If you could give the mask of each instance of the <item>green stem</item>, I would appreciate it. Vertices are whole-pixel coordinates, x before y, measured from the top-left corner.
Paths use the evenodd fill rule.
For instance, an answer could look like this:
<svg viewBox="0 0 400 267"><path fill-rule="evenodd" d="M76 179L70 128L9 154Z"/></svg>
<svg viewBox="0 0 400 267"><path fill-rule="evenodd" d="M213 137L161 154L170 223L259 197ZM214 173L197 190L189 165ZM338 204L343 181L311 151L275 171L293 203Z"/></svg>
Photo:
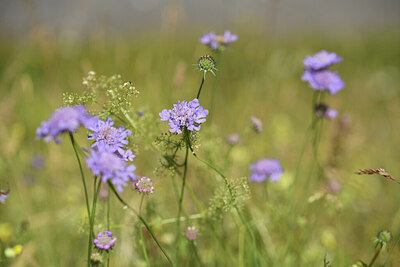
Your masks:
<svg viewBox="0 0 400 267"><path fill-rule="evenodd" d="M223 179L228 189L231 196L232 197L233 197L233 193L230 185L228 180L224 174L209 163L207 161L203 160L197 156L192 147L191 148L190 140L188 140L188 144L190 149L192 153L197 159L220 175ZM253 242L253 246L254 252L257 256L258 259L262 259L261 258L257 249L256 244L256 240L254 235L250 227L247 222L242 215L240 211L236 205L234 205L234 207L240 218L242 222L249 234Z"/></svg>
<svg viewBox="0 0 400 267"><path fill-rule="evenodd" d="M97 187L96 189L97 177L98 176L95 176L94 181L94 193L92 206L92 210L90 220L89 240L88 245L88 267L90 267L90 260L92 249L92 244L93 232L95 216L96 212L96 208L97 198L101 183L101 180L99 180Z"/></svg>
<svg viewBox="0 0 400 267"><path fill-rule="evenodd" d="M75 145L75 141L72 133L70 133L70 137L71 143L73 147L75 153L76 159L77 159L80 171L85 194L85 198L87 209L88 217L90 221L90 209L88 197L88 193L86 184L83 170L81 162Z"/></svg>
<svg viewBox="0 0 400 267"><path fill-rule="evenodd" d="M147 253L146 246L143 236L142 225L140 222L139 224L140 241L142 248L143 252L147 265L147 266L151 266ZM139 215L141 215L142 206L145 195L143 194L140 201L139 210Z"/></svg>
<svg viewBox="0 0 400 267"><path fill-rule="evenodd" d="M200 266L204 266L204 264L203 264L199 255L198 252L196 245L194 241L190 241L192 249L194 253L195 257L198 262Z"/></svg>
<svg viewBox="0 0 400 267"><path fill-rule="evenodd" d="M110 228L110 192L111 194L110 189L110 187L108 187L107 202L107 229L108 231L112 230ZM109 267L110 258L110 254L108 252L107 254L107 267Z"/></svg>
<svg viewBox="0 0 400 267"><path fill-rule="evenodd" d="M127 202L122 199L118 193L115 188L111 183L112 182L108 182L108 183L111 188L111 189L117 198L120 202L134 213L143 224L150 234L155 242L162 252L170 264L171 266L175 266L175 265L171 259L158 240L149 226L142 216L136 212L136 210L131 207Z"/></svg>
<svg viewBox="0 0 400 267"><path fill-rule="evenodd" d="M200 94L205 80L206 72L203 72L203 76L201 82L198 92L196 98L199 99Z"/></svg>
<svg viewBox="0 0 400 267"><path fill-rule="evenodd" d="M383 247L382 243L376 252L369 265L367 266L370 267L371 267L379 255Z"/></svg>
<svg viewBox="0 0 400 267"><path fill-rule="evenodd" d="M188 159L188 154L190 143L189 134L187 130L186 129L184 134L185 134L187 138L186 151L185 159L184 164L184 170L180 195L179 200L178 213L177 218L180 218L182 210L182 205L186 180L187 171ZM176 262L178 262L180 249L179 240L180 242L180 220L177 220L176 239L176 245L175 258Z"/></svg>

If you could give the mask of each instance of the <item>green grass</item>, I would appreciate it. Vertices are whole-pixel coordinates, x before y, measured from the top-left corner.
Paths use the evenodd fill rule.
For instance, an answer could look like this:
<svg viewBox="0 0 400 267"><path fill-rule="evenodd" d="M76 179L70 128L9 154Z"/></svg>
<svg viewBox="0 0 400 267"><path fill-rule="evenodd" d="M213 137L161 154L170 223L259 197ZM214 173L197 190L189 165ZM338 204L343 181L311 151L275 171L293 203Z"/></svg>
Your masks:
<svg viewBox="0 0 400 267"><path fill-rule="evenodd" d="M255 231L258 249L268 266L322 266L325 254L334 266L348 266L359 258L369 263L375 251L371 240L380 230L387 229L394 235L388 252L382 252L376 265L399 266L400 213L398 206L400 199L400 185L379 176L358 176L353 173L360 168L384 168L395 177L400 177L400 138L400 104L400 36L388 31L361 35L324 38L310 34L291 38L269 39L250 32L239 33L240 40L217 59L217 78L207 75L200 101L210 112L209 118L200 131L198 155L222 169L227 161L225 172L231 179L249 175L248 165L262 157L275 157L280 159L285 171L280 183L251 184L252 198L246 201L244 214ZM9 223L15 230L22 221L29 221L29 227L21 236L0 247L22 244L24 248L22 255L7 262L19 266L83 266L86 260L87 232L86 207L77 164L67 135L60 145L35 140L35 130L62 102L62 93L69 91L80 92L82 78L91 70L104 75L120 74L135 85L141 94L133 101L134 112L141 110L154 115L150 122L167 131L167 124L159 122L157 113L181 99L192 100L196 95L202 77L192 66L200 56L210 52L199 44L195 35L180 35L173 37L149 35L130 38L105 39L101 36L94 36L77 43L67 43L50 36L33 38L22 41L2 39L0 47L0 167L0 189L10 185L11 193L5 204L0 206L0 224ZM340 193L309 203L307 199L321 190L322 185L316 174L308 175L313 159L310 143L305 151L298 180L294 181L296 168L311 116L313 90L301 80L303 58L322 49L336 52L344 58L344 62L334 67L346 83L346 88L334 96L326 95L324 99L342 115L347 114L351 119L346 131L340 129L341 118L325 122L320 144L320 160L325 164L333 156L334 137L339 135L343 145L335 167L324 167L324 177L338 179L342 185ZM156 186L155 194L146 200L144 214L170 255L174 255L175 223L160 224L161 220L173 218L177 215L177 198L173 189L173 180L180 185L181 176L172 177L167 173L154 173L161 157L146 145L140 135L132 139L139 149L135 162L138 174L152 177ZM181 223L182 230L191 223L199 227L200 235L196 242L199 257L206 266L233 266L232 262L221 244L213 236L219 236L239 266L253 266L251 243L237 216L228 213L220 220L212 221L213 227L199 219ZM112 203L112 227L119 238L111 258L111 266L145 266L145 259L138 241L137 220L113 198ZM188 183L205 209L215 189L223 181L193 157L189 157ZM240 132L249 125L249 117L254 114L264 122L264 134L247 134L242 145L233 148L228 158L225 137L231 132ZM154 266L167 265L165 259L148 234L144 232L149 258ZM183 248L185 257L181 265L191 266L197 262L189 243L185 242ZM31 157L37 154L43 155L47 162L42 170L34 170L30 164ZM200 213L186 191L184 201L184 211L187 215ZM138 210L140 196L126 189L122 196ZM105 225L105 201L99 201L97 230ZM80 145L85 146L85 131L81 128L77 138ZM158 133L150 126L142 130L151 137ZM183 149L180 153L181 162L184 157ZM90 173L85 167L87 178Z"/></svg>

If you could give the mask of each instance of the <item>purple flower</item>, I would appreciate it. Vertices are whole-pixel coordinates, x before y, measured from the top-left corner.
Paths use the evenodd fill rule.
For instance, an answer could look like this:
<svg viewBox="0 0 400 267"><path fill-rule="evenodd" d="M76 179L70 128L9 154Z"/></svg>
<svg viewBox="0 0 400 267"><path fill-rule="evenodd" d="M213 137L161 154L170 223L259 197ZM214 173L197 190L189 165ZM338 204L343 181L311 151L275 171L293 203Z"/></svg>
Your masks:
<svg viewBox="0 0 400 267"><path fill-rule="evenodd" d="M213 32L203 34L203 35L200 39L200 43L207 45L214 50L216 50L219 48L226 48L229 44L238 40L238 36L234 34L233 34L229 31L224 31L226 32L222 35L217 35Z"/></svg>
<svg viewBox="0 0 400 267"><path fill-rule="evenodd" d="M303 62L305 69L312 70L319 70L324 69L330 66L330 65L342 62L342 57L339 56L335 53L330 53L324 50L321 51L313 55L308 55Z"/></svg>
<svg viewBox="0 0 400 267"><path fill-rule="evenodd" d="M150 178L144 176L137 179L135 184L135 188L137 188L140 193L148 193L153 194L154 192L154 187L152 182Z"/></svg>
<svg viewBox="0 0 400 267"><path fill-rule="evenodd" d="M5 203L5 201L8 197L9 196L9 192L10 190L5 191L1 190L0 191L0 203Z"/></svg>
<svg viewBox="0 0 400 267"><path fill-rule="evenodd" d="M262 128L262 124L261 119L260 121L257 117L256 118L253 114L250 119L253 125L253 129L257 132L255 133L259 133L259 134L263 132Z"/></svg>
<svg viewBox="0 0 400 267"><path fill-rule="evenodd" d="M339 73L329 70L323 70L317 71L309 70L305 70L301 80L309 82L309 85L316 90L324 91L325 90L329 90L329 91L332 95L335 94L343 88L345 84L338 74Z"/></svg>
<svg viewBox="0 0 400 267"><path fill-rule="evenodd" d="M173 105L172 109L169 110L165 109L158 115L161 117L161 121L169 121L170 132L176 132L181 135L182 129L185 126L187 130L194 132L200 130L200 124L206 121L205 117L208 115L208 110L203 109L200 105L198 99L195 98L194 100L189 102L183 101Z"/></svg>
<svg viewBox="0 0 400 267"><path fill-rule="evenodd" d="M229 134L226 138L226 141L231 145L240 145L242 143L242 139L241 139L239 134L237 133L231 133L233 134Z"/></svg>
<svg viewBox="0 0 400 267"><path fill-rule="evenodd" d="M113 237L113 233L111 231L105 230L103 232L99 232L97 236L98 237L94 239L93 242L98 249L107 251L113 247L114 246L117 239L116 237Z"/></svg>
<svg viewBox="0 0 400 267"><path fill-rule="evenodd" d="M189 240L193 240L192 241L196 239L199 233L196 228L195 226L189 226L186 231L185 234Z"/></svg>
<svg viewBox="0 0 400 267"><path fill-rule="evenodd" d="M115 154L115 152L112 147L106 146L98 146L97 150L90 150L90 156L86 159L88 167L90 168L95 176L101 176L101 180L104 184L109 180L111 180L112 184L116 186L118 192L123 192L123 187L127 185L127 182L136 180L136 176L133 172L136 168L133 164L127 165L125 161L119 156Z"/></svg>
<svg viewBox="0 0 400 267"><path fill-rule="evenodd" d="M58 135L64 132L74 133L82 125L86 127L93 123L93 117L91 117L90 113L86 111L83 105L77 106L68 106L61 108L57 110L53 113L48 121L43 121L36 131L37 135L37 139L43 138L47 142L53 140L57 143L60 143L61 141L58 137Z"/></svg>
<svg viewBox="0 0 400 267"><path fill-rule="evenodd" d="M252 173L250 177L250 181L255 182L262 182L266 180L268 176L270 180L274 182L278 182L283 171L279 160L277 159L261 158L263 159L261 159L255 163L250 165L250 169Z"/></svg>
<svg viewBox="0 0 400 267"><path fill-rule="evenodd" d="M318 104L315 109L316 115L319 117L323 117L331 119L334 119L336 116L337 118L338 113L337 111L328 107L327 105L323 104Z"/></svg>
<svg viewBox="0 0 400 267"><path fill-rule="evenodd" d="M132 161L135 156L130 149L126 150L122 149L129 141L125 139L130 135L131 135L131 131L121 126L117 129L118 128L113 127L114 123L109 117L105 122L99 119L98 118L97 122L88 127L88 129L94 132L88 135L88 140L96 140L92 145L93 148L96 149L100 146L106 146L108 147L127 161Z"/></svg>
<svg viewBox="0 0 400 267"><path fill-rule="evenodd" d="M45 160L43 156L39 155L36 155L31 158L31 165L34 169L38 170L42 169L45 163Z"/></svg>

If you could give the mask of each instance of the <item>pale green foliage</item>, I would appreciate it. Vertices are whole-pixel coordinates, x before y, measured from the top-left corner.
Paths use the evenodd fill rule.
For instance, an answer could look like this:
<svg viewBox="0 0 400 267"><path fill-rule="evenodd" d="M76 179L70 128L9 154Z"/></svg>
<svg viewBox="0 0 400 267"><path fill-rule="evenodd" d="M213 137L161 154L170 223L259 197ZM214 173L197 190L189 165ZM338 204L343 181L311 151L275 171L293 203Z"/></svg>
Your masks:
<svg viewBox="0 0 400 267"><path fill-rule="evenodd" d="M80 93L64 93L63 98L64 104L68 105L89 104L99 104L103 110L102 114L105 118L110 115L124 113L131 108L131 98L138 95L139 91L133 86L131 82L124 82L119 74L108 77L103 75L97 75L94 71L90 71L87 77L84 78L82 83L85 89Z"/></svg>
<svg viewBox="0 0 400 267"><path fill-rule="evenodd" d="M216 190L214 195L210 201L210 205L208 211L208 217L215 219L222 218L223 214L235 207L239 208L243 206L245 200L250 199L250 190L247 177L240 177L242 178L231 179L227 179L227 184L223 184Z"/></svg>

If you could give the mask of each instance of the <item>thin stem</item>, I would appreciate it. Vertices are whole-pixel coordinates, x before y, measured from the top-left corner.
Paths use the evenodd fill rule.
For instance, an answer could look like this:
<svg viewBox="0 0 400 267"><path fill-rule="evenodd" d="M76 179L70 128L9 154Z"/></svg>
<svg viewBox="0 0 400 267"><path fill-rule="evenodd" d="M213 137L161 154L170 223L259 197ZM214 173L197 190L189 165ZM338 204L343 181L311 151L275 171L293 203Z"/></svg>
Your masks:
<svg viewBox="0 0 400 267"><path fill-rule="evenodd" d="M76 159L77 159L80 171L85 194L85 198L87 209L88 215L89 221L90 219L90 209L88 197L88 193L86 184L83 170L81 162L75 145L75 141L72 133L70 133L70 137L71 143L73 147L75 153Z"/></svg>
<svg viewBox="0 0 400 267"><path fill-rule="evenodd" d="M203 74L199 90L198 91L196 98L199 99L200 94L205 80L206 72L203 72Z"/></svg>
<svg viewBox="0 0 400 267"><path fill-rule="evenodd" d="M370 267L371 267L379 255L383 247L382 243L376 252L369 265L367 266Z"/></svg>
<svg viewBox="0 0 400 267"><path fill-rule="evenodd" d="M188 153L189 149L190 141L189 133L185 129L185 134L187 138L186 151L185 159L184 164L184 170L180 195L179 199L178 212L177 218L180 218L182 210L182 205L186 180L187 171L188 159ZM177 220L176 239L176 243L175 260L178 262L180 246L179 244L180 236L180 220Z"/></svg>
<svg viewBox="0 0 400 267"><path fill-rule="evenodd" d="M131 207L127 202L123 200L114 187L110 182L108 183L111 188L111 189L117 198L120 202L134 213L144 225L145 227L148 231L157 245L160 249L170 264L171 266L175 266L175 265L160 243L147 223L141 215L136 212L136 210Z"/></svg>
<svg viewBox="0 0 400 267"><path fill-rule="evenodd" d="M110 187L108 187L107 202L107 230L110 231L110 193L111 193L110 191ZM109 267L110 258L110 254L108 252L107 254L107 267Z"/></svg>
<svg viewBox="0 0 400 267"><path fill-rule="evenodd" d="M95 216L96 212L96 208L97 198L101 183L101 180L99 180L97 187L97 189L96 190L97 176L95 176L94 181L94 193L92 206L92 210L90 220L89 240L88 245L88 267L90 267L90 260L92 249L92 244L93 232Z"/></svg>
<svg viewBox="0 0 400 267"><path fill-rule="evenodd" d="M195 257L198 262L200 266L204 266L204 264L203 264L199 255L198 252L196 245L194 241L190 241L192 249L195 255Z"/></svg>
<svg viewBox="0 0 400 267"><path fill-rule="evenodd" d="M190 141L191 140L188 140L188 144L190 149L192 153L197 159L220 175L223 179L228 189L231 196L232 198L233 194L230 184L229 183L229 182L224 174L209 163L205 161L198 157L191 146ZM261 258L257 249L256 244L256 240L254 234L251 229L247 222L236 205L234 205L234 207L243 224L246 228L253 242L254 249L254 253L256 254L258 259L262 259Z"/></svg>
<svg viewBox="0 0 400 267"><path fill-rule="evenodd" d="M139 224L140 242L142 247L143 253L144 256L147 264L147 266L151 266L147 253L146 246L143 236L142 225L141 221ZM141 215L141 211L143 202L145 195L143 194L140 201L139 210L139 215Z"/></svg>

